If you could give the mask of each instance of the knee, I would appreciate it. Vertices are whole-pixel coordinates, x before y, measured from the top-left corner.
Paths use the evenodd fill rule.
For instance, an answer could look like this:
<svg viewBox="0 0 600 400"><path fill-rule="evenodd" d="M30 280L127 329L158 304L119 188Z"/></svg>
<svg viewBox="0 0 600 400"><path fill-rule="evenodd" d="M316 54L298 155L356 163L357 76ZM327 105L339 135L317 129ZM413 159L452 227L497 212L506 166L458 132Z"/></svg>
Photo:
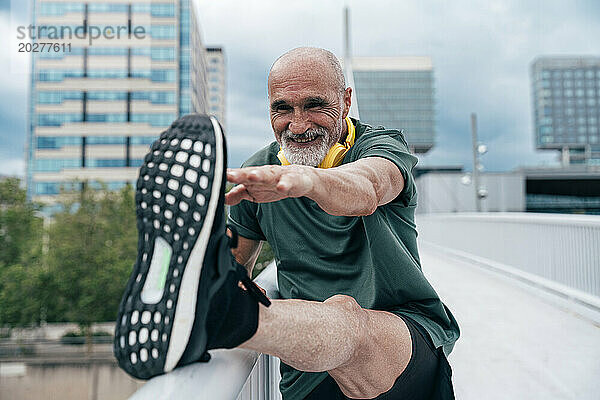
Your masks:
<svg viewBox="0 0 600 400"><path fill-rule="evenodd" d="M337 294L326 299L323 304L333 309L333 312L339 315L340 319L353 335L359 343L366 331L368 320L367 311L361 307L353 297L347 295Z"/></svg>
<svg viewBox="0 0 600 400"><path fill-rule="evenodd" d="M362 308L353 297L347 295L337 294L330 297L323 302L329 305L338 307L343 310L349 312L361 312Z"/></svg>

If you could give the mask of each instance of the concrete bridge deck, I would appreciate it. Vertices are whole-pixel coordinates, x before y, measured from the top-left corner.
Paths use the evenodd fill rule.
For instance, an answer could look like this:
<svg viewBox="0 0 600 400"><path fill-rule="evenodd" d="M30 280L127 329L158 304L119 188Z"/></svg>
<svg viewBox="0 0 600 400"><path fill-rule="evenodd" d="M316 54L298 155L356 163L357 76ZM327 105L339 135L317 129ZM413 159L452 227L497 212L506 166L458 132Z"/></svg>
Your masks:
<svg viewBox="0 0 600 400"><path fill-rule="evenodd" d="M576 399L600 399L600 325L588 316L583 316L566 301L498 273L489 271L474 263L461 259L421 243L421 259L424 272L442 299L452 311L458 321L462 331L461 336L449 358L453 371L456 398L461 400Z"/></svg>

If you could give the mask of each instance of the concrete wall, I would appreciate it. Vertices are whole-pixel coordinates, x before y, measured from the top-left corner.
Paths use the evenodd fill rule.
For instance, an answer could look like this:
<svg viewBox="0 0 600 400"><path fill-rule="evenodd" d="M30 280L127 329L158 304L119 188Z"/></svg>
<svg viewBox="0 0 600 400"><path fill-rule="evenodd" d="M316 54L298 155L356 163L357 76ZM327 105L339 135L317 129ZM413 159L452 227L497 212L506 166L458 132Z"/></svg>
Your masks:
<svg viewBox="0 0 600 400"><path fill-rule="evenodd" d="M32 364L19 362L8 363L0 361L0 400L93 400L119 400L126 399L139 388L143 385L142 381L134 380L117 367L114 362L76 363L69 364L38 361Z"/></svg>
<svg viewBox="0 0 600 400"><path fill-rule="evenodd" d="M420 214L437 213L470 212L476 210L473 182L465 185L461 181L465 173L427 173L416 180L418 195L418 206L416 212ZM523 175L519 173L488 173L480 175L480 185L487 189L489 195L482 202L482 211L489 212L520 212L525 210L525 180Z"/></svg>

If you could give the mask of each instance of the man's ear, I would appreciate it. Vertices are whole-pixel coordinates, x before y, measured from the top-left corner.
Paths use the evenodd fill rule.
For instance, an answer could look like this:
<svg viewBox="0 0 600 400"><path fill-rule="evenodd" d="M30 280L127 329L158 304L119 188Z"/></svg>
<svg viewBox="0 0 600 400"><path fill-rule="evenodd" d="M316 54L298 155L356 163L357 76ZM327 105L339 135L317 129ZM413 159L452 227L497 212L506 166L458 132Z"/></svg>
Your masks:
<svg viewBox="0 0 600 400"><path fill-rule="evenodd" d="M351 101L352 89L353 88L349 87L345 89L344 94L343 101L344 105L343 114L343 118L347 117L349 113L351 105Z"/></svg>

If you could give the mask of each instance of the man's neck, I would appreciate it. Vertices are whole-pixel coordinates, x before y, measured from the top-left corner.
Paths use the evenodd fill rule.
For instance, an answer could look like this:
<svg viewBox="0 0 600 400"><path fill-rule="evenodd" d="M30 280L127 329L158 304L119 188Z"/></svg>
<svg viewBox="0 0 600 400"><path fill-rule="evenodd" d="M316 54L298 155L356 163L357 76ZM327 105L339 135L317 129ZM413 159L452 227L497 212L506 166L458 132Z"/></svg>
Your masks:
<svg viewBox="0 0 600 400"><path fill-rule="evenodd" d="M346 138L348 134L348 127L345 119L343 119L342 122L342 132L340 138L339 143L344 144L346 140Z"/></svg>

